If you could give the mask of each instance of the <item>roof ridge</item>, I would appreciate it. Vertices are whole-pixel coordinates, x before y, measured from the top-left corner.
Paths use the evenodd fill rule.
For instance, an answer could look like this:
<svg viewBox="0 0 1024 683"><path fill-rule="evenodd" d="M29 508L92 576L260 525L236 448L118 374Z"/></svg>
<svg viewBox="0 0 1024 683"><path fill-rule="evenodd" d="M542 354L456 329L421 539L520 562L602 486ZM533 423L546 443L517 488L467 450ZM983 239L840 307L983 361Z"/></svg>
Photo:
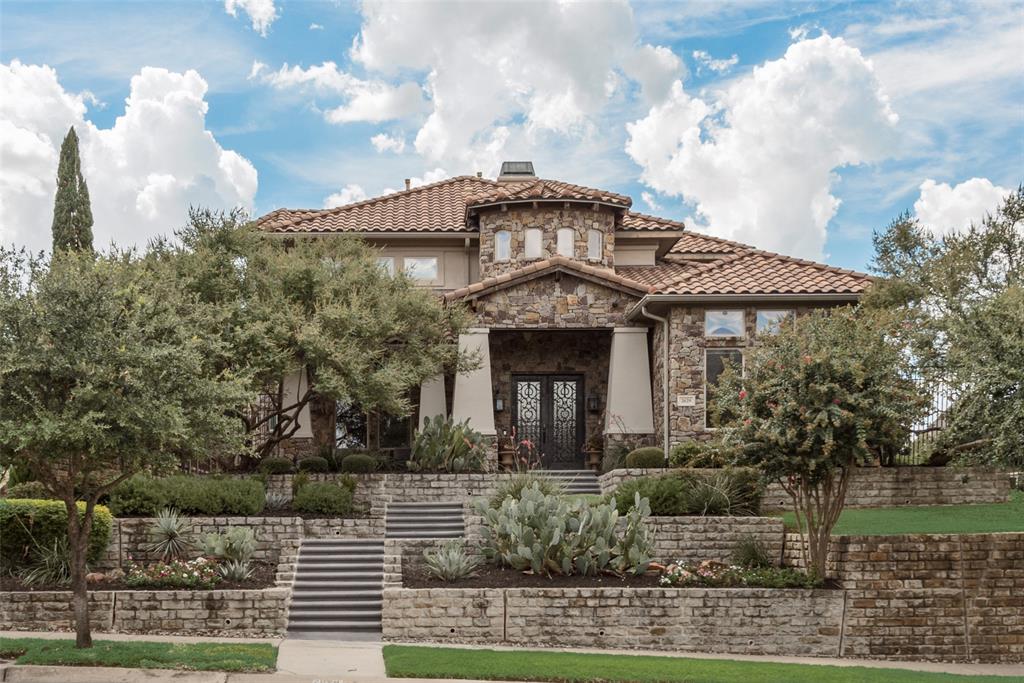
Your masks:
<svg viewBox="0 0 1024 683"><path fill-rule="evenodd" d="M651 293L654 289L650 286L618 274L613 269L601 268L580 262L561 255L555 255L541 260L535 261L511 271L488 277L477 282L451 291L444 295L446 300L454 300L481 293L499 285L508 285L528 276L540 274L563 267L581 274L588 275L644 293Z"/></svg>
<svg viewBox="0 0 1024 683"><path fill-rule="evenodd" d="M401 195L405 196L431 189L458 181L470 180L493 185L498 185L496 181L473 175L454 176L430 183L374 197L369 198L335 207L320 209L288 209L283 207L273 210L268 216L278 211L291 211L306 214L325 215L332 215L356 208L395 198ZM276 229L284 228L306 219L298 216L277 227Z"/></svg>
<svg viewBox="0 0 1024 683"><path fill-rule="evenodd" d="M679 221L658 216L630 210L627 210L627 215L643 219L653 220L658 222L674 224L686 230L685 222ZM687 230L689 232L693 231Z"/></svg>

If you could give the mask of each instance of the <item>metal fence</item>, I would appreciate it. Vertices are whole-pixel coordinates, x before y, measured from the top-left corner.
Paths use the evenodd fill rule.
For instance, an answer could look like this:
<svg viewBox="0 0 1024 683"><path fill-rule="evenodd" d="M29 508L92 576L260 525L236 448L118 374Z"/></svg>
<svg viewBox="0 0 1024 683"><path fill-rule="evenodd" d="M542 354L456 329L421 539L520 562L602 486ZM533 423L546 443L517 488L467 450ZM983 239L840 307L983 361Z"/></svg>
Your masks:
<svg viewBox="0 0 1024 683"><path fill-rule="evenodd" d="M918 389L931 397L928 414L913 426L909 450L897 456L895 465L919 465L927 461L946 426L948 412L955 399L952 389L944 382L919 377L914 380Z"/></svg>

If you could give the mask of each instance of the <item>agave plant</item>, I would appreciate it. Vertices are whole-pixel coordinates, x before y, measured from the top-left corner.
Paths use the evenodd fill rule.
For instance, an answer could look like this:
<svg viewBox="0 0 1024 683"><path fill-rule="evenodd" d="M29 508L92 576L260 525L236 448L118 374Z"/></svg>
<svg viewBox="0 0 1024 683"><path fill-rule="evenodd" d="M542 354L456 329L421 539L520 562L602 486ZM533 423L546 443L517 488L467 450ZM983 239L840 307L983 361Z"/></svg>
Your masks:
<svg viewBox="0 0 1024 683"><path fill-rule="evenodd" d="M444 544L441 548L433 551L428 550L424 551L424 559L430 575L441 580L449 582L472 576L477 570L482 562L479 557L467 555L463 543L460 539L452 539Z"/></svg>
<svg viewBox="0 0 1024 683"><path fill-rule="evenodd" d="M178 559L184 559L190 550L194 547L191 536L188 530L188 519L181 516L174 508L165 508L159 512L150 530L150 534L154 541L144 548L149 552L159 554L162 561L166 562Z"/></svg>
<svg viewBox="0 0 1024 683"><path fill-rule="evenodd" d="M218 565L217 569L219 573L225 580L237 582L245 581L253 575L253 569L250 562L246 560L228 560Z"/></svg>
<svg viewBox="0 0 1024 683"><path fill-rule="evenodd" d="M44 546L36 545L34 563L29 567L22 570L18 575L25 585L52 584L66 584L70 582L71 570L71 563L67 537L60 536L55 538L52 545Z"/></svg>
<svg viewBox="0 0 1024 683"><path fill-rule="evenodd" d="M272 492L266 494L265 501L265 509L275 511L280 510L288 506L292 499L292 496L282 492Z"/></svg>

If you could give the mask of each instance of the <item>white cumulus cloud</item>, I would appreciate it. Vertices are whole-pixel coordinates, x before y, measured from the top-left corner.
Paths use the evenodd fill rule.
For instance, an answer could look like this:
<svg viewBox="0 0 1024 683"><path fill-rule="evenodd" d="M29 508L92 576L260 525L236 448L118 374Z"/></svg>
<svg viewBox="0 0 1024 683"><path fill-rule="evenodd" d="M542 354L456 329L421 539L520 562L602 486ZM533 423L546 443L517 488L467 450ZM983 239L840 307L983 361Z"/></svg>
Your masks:
<svg viewBox="0 0 1024 683"><path fill-rule="evenodd" d="M78 132L84 173L91 195L96 246L102 248L112 240L123 245L142 244L155 235L168 233L185 223L189 205L228 209L239 206L250 210L257 187L257 172L250 162L232 150L224 150L205 126L207 82L195 71L177 73L147 66L132 78L124 111L110 128L99 128L86 119L88 96L64 91L53 67L25 64L15 60L0 67L0 134L0 241L40 249L49 248L58 151L70 125Z"/></svg>
<svg viewBox="0 0 1024 683"><path fill-rule="evenodd" d="M729 59L714 59L707 51L697 50L692 53L693 58L698 62L698 72L705 68L717 73L722 74L727 72L740 61L737 54L733 54Z"/></svg>
<svg viewBox="0 0 1024 683"><path fill-rule="evenodd" d="M371 137L371 142L377 152L381 153L388 151L400 154L405 150L405 141L403 137L389 135L385 133L381 133Z"/></svg>
<svg viewBox="0 0 1024 683"><path fill-rule="evenodd" d="M367 198L367 194L363 188L357 184L349 184L337 192L332 194L325 198L324 203L324 208L333 208L361 201Z"/></svg>
<svg viewBox="0 0 1024 683"><path fill-rule="evenodd" d="M249 16L253 30L265 37L270 26L279 16L273 0L225 0L224 5L226 12L235 18L240 10Z"/></svg>
<svg viewBox="0 0 1024 683"><path fill-rule="evenodd" d="M975 177L954 186L946 183L938 183L932 179L926 179L920 186L920 196L914 204L914 211L922 225L938 236L969 227L972 222L980 224L986 213L993 213L1012 190L994 185L989 179Z"/></svg>
<svg viewBox="0 0 1024 683"><path fill-rule="evenodd" d="M713 234L793 255L821 260L828 225L840 202L831 192L838 168L884 159L894 145L896 118L867 58L840 38L824 35L792 44L782 58L765 63L734 82L713 102L686 94L680 82L675 82L669 100L652 108L646 117L628 125L627 153L642 169L641 181L664 195L681 197L695 205L698 217L704 220Z"/></svg>

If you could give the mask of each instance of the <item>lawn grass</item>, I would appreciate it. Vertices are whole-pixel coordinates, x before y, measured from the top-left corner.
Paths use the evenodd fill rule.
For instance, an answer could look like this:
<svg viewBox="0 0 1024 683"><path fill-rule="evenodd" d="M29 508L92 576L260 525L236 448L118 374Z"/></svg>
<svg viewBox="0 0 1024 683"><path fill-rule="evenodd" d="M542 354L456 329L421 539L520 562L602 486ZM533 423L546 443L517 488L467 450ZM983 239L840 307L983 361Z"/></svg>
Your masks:
<svg viewBox="0 0 1024 683"><path fill-rule="evenodd" d="M809 665L637 655L622 655L537 651L507 651L387 645L382 648L388 677L551 681L570 683L683 683L818 683L822 681L841 683L891 682L896 683L967 683L973 681L1009 681L1005 676L965 676L894 669Z"/></svg>
<svg viewBox="0 0 1024 683"><path fill-rule="evenodd" d="M74 639L0 638L0 659L14 659L16 664L35 665L103 666L132 668L246 672L272 672L276 670L277 649L274 645L259 643L185 643L95 640L91 649L76 649Z"/></svg>
<svg viewBox="0 0 1024 683"><path fill-rule="evenodd" d="M1011 491L1009 503L994 504L941 506L916 506L864 509L847 509L843 511L833 531L833 535L882 535L928 533L940 534L1014 532L1024 531L1024 491ZM796 523L792 512L787 512L782 515L786 526L795 529Z"/></svg>

